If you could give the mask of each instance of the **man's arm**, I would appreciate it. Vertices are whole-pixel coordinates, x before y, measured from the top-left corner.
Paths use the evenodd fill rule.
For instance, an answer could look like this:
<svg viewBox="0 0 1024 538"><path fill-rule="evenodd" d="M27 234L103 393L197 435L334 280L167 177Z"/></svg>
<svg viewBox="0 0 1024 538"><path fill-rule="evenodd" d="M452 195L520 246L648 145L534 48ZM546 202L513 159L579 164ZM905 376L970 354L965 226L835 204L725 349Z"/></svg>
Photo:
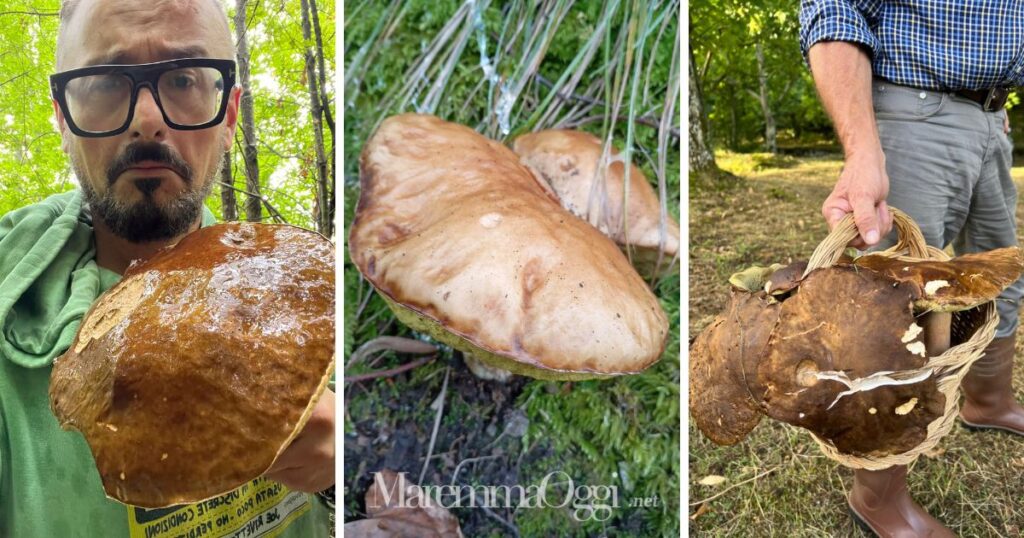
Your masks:
<svg viewBox="0 0 1024 538"><path fill-rule="evenodd" d="M831 229L848 213L853 213L860 237L851 243L855 247L861 248L875 244L891 230L891 219L885 202L889 184L872 105L872 73L870 60L862 48L856 44L842 41L821 41L812 45L808 51L808 58L815 83L824 106L832 120L844 151L845 163L835 187L822 206L822 213Z"/></svg>

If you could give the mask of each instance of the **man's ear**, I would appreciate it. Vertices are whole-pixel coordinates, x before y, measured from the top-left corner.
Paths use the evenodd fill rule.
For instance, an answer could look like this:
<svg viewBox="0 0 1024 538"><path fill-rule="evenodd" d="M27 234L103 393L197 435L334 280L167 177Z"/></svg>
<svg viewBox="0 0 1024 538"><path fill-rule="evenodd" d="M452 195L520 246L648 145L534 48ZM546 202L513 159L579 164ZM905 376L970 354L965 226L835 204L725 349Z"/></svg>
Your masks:
<svg viewBox="0 0 1024 538"><path fill-rule="evenodd" d="M224 143L224 151L230 151L234 142L237 125L238 113L239 106L242 89L240 86L236 85L229 96L229 101L227 107L225 118Z"/></svg>
<svg viewBox="0 0 1024 538"><path fill-rule="evenodd" d="M55 117L61 137L61 148L64 153L68 154L70 151L70 138L71 134L67 126L65 118L61 109L56 100L51 99L55 113Z"/></svg>

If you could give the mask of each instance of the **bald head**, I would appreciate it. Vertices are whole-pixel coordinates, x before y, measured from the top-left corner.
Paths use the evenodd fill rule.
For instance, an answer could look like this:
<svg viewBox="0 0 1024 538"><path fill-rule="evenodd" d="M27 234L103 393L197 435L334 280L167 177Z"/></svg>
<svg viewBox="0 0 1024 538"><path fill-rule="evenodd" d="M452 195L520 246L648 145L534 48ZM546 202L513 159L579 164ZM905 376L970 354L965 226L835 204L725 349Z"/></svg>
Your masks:
<svg viewBox="0 0 1024 538"><path fill-rule="evenodd" d="M57 70L62 71L97 63L147 63L142 60L132 61L131 56L160 55L176 52L189 52L191 56L234 59L234 45L225 9L220 0L152 0L145 2L137 0L64 0L61 7L57 46ZM93 52L93 57L84 56L79 52L87 49ZM107 49L104 54L97 49Z"/></svg>

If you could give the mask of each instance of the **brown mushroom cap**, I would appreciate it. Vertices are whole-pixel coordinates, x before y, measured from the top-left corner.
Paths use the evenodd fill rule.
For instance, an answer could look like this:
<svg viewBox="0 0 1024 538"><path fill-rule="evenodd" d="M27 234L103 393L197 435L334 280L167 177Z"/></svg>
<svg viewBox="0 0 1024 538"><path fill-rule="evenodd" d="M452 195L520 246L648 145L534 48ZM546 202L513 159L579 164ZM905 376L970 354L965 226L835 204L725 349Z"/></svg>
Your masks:
<svg viewBox="0 0 1024 538"><path fill-rule="evenodd" d="M919 310L951 312L973 307L996 298L1000 292L1015 281L1024 270L1024 259L1018 247L1008 247L985 252L963 255L948 261L911 261L875 254L864 255L852 261L854 266L871 270L897 282L907 283L919 290L915 306Z"/></svg>
<svg viewBox="0 0 1024 538"><path fill-rule="evenodd" d="M528 376L552 379L577 379L639 372L659 359L668 333L668 321L657 300L614 243L561 208L510 150L463 126L445 122L433 116L408 114L387 118L364 147L360 164L361 194L348 242L352 261L394 309L400 321L495 366Z"/></svg>
<svg viewBox="0 0 1024 538"><path fill-rule="evenodd" d="M764 390L757 382L757 367L769 338L779 319L780 303L770 303L766 292L748 293L744 291L733 291L728 310L717 317L696 339L690 349L690 414L698 428L712 441L721 445L732 445L742 440L760 421L762 412L759 406Z"/></svg>
<svg viewBox="0 0 1024 538"><path fill-rule="evenodd" d="M592 198L593 184L597 178L598 164L602 154L603 142L592 134L571 130L547 130L518 137L513 144L514 150L525 164L541 177L554 190L564 207L577 216L592 223L622 247L628 243L634 247L634 262L642 274L648 274L656 262L659 250L661 209L658 196L640 169L631 162L628 202L625 222L623 222L622 205L625 177L625 167L623 161L615 160L607 168L605 186L607 196L606 205L600 206L597 202L598 198ZM661 250L663 254L662 269L668 268L679 247L679 225L669 215L666 220L666 233ZM619 152L610 148L612 158L619 157Z"/></svg>
<svg viewBox="0 0 1024 538"><path fill-rule="evenodd" d="M927 425L944 414L945 397L938 391L936 380L930 376L910 382L899 372L921 367L927 362L925 347L912 307L918 291L907 283L894 284L886 278L869 271L856 271L849 267L832 267L812 272L800 285L798 292L782 303L778 326L771 336L764 358L758 368L758 379L766 385L763 402L768 415L775 419L806 428L832 443L841 453L855 455L881 455L905 452L921 443L927 435ZM869 378L880 383L873 389ZM836 378L842 378L855 386L849 386Z"/></svg>
<svg viewBox="0 0 1024 538"><path fill-rule="evenodd" d="M264 473L303 426L329 379L334 355L334 245L316 233L289 226L235 223L206 227L186 236L178 244L127 270L122 281L99 299L85 317L70 350L53 364L50 389L51 407L63 427L79 430L88 441L107 494L123 503L152 508L199 501L225 493Z"/></svg>
<svg viewBox="0 0 1024 538"><path fill-rule="evenodd" d="M835 266L816 270L803 277L805 264L801 261L787 266L755 267L732 276L734 295L729 307L695 342L690 354L700 367L691 366L692 413L699 427L715 442L736 442L757 422L751 411L757 408L772 418L806 428L846 455L875 457L904 453L918 446L928 437L928 426L944 416L946 401L931 371L922 368L929 360L918 316L929 311L952 311L951 346L969 341L991 315L992 300L1024 271L1020 253L1017 247L959 257L949 261L915 261L872 254L854 258L842 256ZM765 331L771 332L766 344L747 344L754 356L736 352L735 348L751 338L762 339ZM743 335L740 328L746 328L753 336ZM741 380L735 372L747 373Z"/></svg>

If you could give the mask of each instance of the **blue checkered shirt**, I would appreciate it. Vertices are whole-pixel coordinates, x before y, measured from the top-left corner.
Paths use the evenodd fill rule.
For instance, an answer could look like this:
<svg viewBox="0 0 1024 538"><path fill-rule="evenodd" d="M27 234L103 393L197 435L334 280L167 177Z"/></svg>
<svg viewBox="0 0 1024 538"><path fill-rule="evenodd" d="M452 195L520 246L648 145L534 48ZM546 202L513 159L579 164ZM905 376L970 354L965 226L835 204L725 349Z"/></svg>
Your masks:
<svg viewBox="0 0 1024 538"><path fill-rule="evenodd" d="M805 56L812 45L820 41L840 41L856 43L870 50L874 75L898 84L933 90L950 91L1024 85L1024 0L919 1L845 0L802 0L800 12L800 44Z"/></svg>

